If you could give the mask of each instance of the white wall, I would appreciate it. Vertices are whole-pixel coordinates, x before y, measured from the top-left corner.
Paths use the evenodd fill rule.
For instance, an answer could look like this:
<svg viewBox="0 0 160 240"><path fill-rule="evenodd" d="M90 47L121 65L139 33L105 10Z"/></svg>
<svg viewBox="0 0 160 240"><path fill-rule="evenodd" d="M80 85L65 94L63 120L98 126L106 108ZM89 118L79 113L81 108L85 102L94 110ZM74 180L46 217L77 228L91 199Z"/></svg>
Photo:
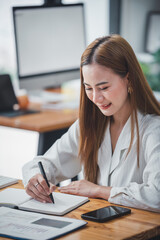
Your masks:
<svg viewBox="0 0 160 240"><path fill-rule="evenodd" d="M109 32L109 0L79 0L81 1L73 0L63 0L63 3L75 3L80 2L84 3L86 20L86 31L87 45L98 37L100 37L108 34Z"/></svg>
<svg viewBox="0 0 160 240"><path fill-rule="evenodd" d="M159 10L160 12L160 1L158 0L122 0L121 19L121 27L120 25L121 31L121 35L130 43L133 48L135 52L143 52L144 50L145 31L146 25L147 13L152 10L158 11Z"/></svg>

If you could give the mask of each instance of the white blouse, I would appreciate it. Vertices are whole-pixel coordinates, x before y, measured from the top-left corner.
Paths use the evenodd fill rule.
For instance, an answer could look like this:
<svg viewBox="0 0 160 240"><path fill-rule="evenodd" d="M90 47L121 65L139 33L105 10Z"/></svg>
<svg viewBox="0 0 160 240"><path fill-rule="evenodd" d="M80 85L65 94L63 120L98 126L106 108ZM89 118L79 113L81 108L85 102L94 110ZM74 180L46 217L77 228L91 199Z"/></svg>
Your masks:
<svg viewBox="0 0 160 240"><path fill-rule="evenodd" d="M106 130L105 136L98 153L98 161L99 171L97 184L104 186L111 186L112 188L108 201L112 203L143 209L160 212L160 117L153 115L143 115L138 112L138 117L140 140L139 168L137 164L137 156L136 137L134 138L131 150L127 156L131 136L130 129L131 119L129 118L120 134L113 155L112 152L109 125ZM42 156L38 156L23 166L23 181L25 186L30 178L39 172L37 161L42 161L48 178L53 184L57 184L59 182L73 177L79 174L83 168L78 157L79 135L79 123L78 119L61 138L55 142L49 150Z"/></svg>

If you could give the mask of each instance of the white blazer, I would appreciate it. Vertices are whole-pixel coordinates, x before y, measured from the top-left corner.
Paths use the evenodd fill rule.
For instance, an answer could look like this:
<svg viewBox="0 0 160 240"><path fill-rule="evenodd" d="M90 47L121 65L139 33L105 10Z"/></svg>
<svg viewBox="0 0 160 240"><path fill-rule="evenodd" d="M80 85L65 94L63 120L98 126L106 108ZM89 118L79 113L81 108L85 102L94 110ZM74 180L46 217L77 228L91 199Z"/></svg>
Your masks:
<svg viewBox="0 0 160 240"><path fill-rule="evenodd" d="M112 187L108 201L112 203L143 209L160 212L160 116L146 115L145 116L138 112L138 118L140 138L140 153L139 168L137 165L137 156L136 137L134 138L131 150L126 157L130 142L130 127L131 119L129 118L124 127L118 139L113 155L112 154L110 132L109 130L110 126L107 127L103 142L102 143L98 153L98 158L99 172L97 181L99 185L108 186ZM71 178L77 175L83 168L78 157L79 135L79 123L78 119L63 136L53 144L51 148L42 156L35 157L33 160L24 165L22 170L23 174L23 181L25 186L30 178L39 172L38 166L37 162L41 160L44 165L48 179L53 183L56 184L61 181Z"/></svg>

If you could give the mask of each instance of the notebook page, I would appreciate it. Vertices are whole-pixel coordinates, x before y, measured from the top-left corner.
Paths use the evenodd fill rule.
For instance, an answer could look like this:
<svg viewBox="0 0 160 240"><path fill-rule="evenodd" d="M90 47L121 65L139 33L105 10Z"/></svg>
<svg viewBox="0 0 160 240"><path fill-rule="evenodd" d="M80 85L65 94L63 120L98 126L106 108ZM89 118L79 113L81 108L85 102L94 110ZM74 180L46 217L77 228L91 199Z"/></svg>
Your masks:
<svg viewBox="0 0 160 240"><path fill-rule="evenodd" d="M6 189L0 192L0 203L5 203L17 205L17 206L24 202L25 202L32 198L24 191L26 190L21 189L9 188L7 189Z"/></svg>
<svg viewBox="0 0 160 240"><path fill-rule="evenodd" d="M79 206L84 203L88 201L88 198L74 195L60 193L54 192L53 194L55 202L54 204L52 203L42 203L37 201L33 199L24 203L25 204L21 204L20 208L23 209L45 213L58 215L62 215Z"/></svg>

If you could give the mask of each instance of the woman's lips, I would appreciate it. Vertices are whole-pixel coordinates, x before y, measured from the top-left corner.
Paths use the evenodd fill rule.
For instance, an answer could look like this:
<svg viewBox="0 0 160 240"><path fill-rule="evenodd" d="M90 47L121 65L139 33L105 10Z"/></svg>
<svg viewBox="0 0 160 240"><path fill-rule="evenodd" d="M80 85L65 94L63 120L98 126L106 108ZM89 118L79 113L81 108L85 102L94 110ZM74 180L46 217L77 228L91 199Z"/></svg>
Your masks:
<svg viewBox="0 0 160 240"><path fill-rule="evenodd" d="M111 105L111 103L110 103L107 105L108 104L99 106L102 110L104 110L108 109Z"/></svg>

